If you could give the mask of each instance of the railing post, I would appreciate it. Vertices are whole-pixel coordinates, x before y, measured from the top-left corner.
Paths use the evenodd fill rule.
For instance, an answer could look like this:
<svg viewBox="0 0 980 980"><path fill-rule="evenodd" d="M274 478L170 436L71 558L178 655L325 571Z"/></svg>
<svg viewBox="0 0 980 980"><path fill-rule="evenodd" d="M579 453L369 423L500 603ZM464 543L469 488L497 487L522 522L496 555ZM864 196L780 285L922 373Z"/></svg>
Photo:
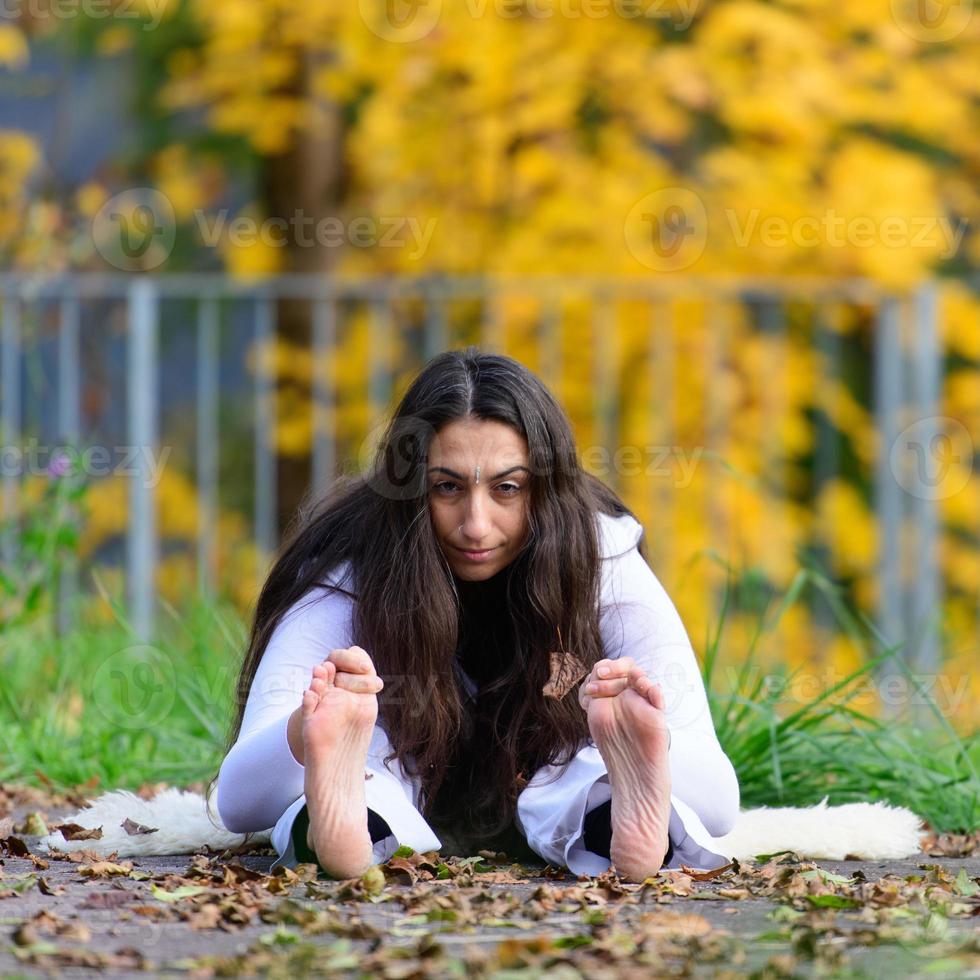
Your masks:
<svg viewBox="0 0 980 980"><path fill-rule="evenodd" d="M5 289L0 327L0 388L0 427L2 434L0 445L0 464L2 472L2 517L12 523L0 542L0 558L7 569L11 568L19 552L19 536L16 523L19 513L18 498L22 467L21 406L20 374L21 364L21 332L19 299L12 285L8 284Z"/></svg>
<svg viewBox="0 0 980 980"><path fill-rule="evenodd" d="M593 367L595 436L610 460L609 482L618 490L621 484L612 462L615 458L618 410L616 382L618 375L617 365L618 351L615 310L610 297L604 291L594 295L593 326Z"/></svg>
<svg viewBox="0 0 980 980"><path fill-rule="evenodd" d="M483 296L483 304L480 328L480 346L487 352L498 354L504 354L506 345L503 300L495 279L485 280Z"/></svg>
<svg viewBox="0 0 980 980"><path fill-rule="evenodd" d="M369 426L375 426L380 420L382 415L386 414L391 393L391 382L390 363L392 336L392 323L391 312L387 296L382 293L371 297L370 301L369 320L370 343L369 348L369 401L370 407Z"/></svg>
<svg viewBox="0 0 980 980"><path fill-rule="evenodd" d="M76 294L63 297L60 306L58 345L58 420L59 439L65 440L76 452L80 447L80 305ZM60 576L58 591L58 628L61 635L66 634L73 626L72 607L78 588L78 557L73 553L66 561Z"/></svg>
<svg viewBox="0 0 980 980"><path fill-rule="evenodd" d="M337 305L334 296L319 295L314 299L313 318L313 387L314 405L313 483L317 493L322 493L329 482L334 479L336 468L336 438L333 403L330 380L330 373L335 355L336 338Z"/></svg>
<svg viewBox="0 0 980 980"><path fill-rule="evenodd" d="M197 332L197 377L196 404L197 424L196 459L198 502L198 581L201 592L206 596L212 595L215 589L218 504L218 480L220 447L218 423L219 364L220 348L220 308L217 296L207 295L199 301Z"/></svg>
<svg viewBox="0 0 980 980"><path fill-rule="evenodd" d="M916 484L911 499L912 522L918 537L916 552L917 562L914 590L909 607L911 618L908 629L914 644L909 661L923 674L935 676L941 662L938 624L941 602L941 587L938 564L939 532L938 497L941 492L931 473ZM915 407L917 446L926 459L935 460L937 444L941 438L939 420L942 365L942 353L938 340L938 293L934 283L924 283L916 293L913 302L914 324L914 354L911 367L911 392ZM924 721L932 715L920 705L918 721Z"/></svg>
<svg viewBox="0 0 980 980"><path fill-rule="evenodd" d="M874 364L874 395L875 417L878 440L875 474L875 498L879 536L878 572L879 576L878 620L880 630L888 647L905 640L903 617L904 600L901 576L901 540L903 520L903 490L891 468L891 450L898 436L902 397L903 359L901 344L899 301L889 295L880 300L875 325ZM882 678L893 673L887 662L880 671ZM894 715L893 706L884 701L883 707Z"/></svg>
<svg viewBox="0 0 980 980"><path fill-rule="evenodd" d="M260 589L265 578L266 567L276 547L277 528L275 420L276 416L274 360L275 322L275 301L271 296L263 295L256 300L255 317L255 421L254 472L255 488L254 511L255 538L258 551L257 583Z"/></svg>
<svg viewBox="0 0 980 980"><path fill-rule="evenodd" d="M670 578L674 551L670 546L674 530L673 521L676 471L675 448L675 400L676 394L674 380L676 365L674 306L670 299L652 303L650 310L649 352L651 397L649 408L651 434L656 433L656 442L652 448L655 453L668 453L671 476L659 475L651 482L651 499L652 518L648 536L651 557L657 561L655 569L660 576Z"/></svg>
<svg viewBox="0 0 980 980"><path fill-rule="evenodd" d="M446 305L447 299L445 291L438 283L424 290L423 295L425 304L424 355L426 362L446 350L449 343L449 336Z"/></svg>
<svg viewBox="0 0 980 980"><path fill-rule="evenodd" d="M560 399L563 369L562 362L562 311L558 297L549 295L541 300L540 321L539 354L541 365L541 375L556 398Z"/></svg>
<svg viewBox="0 0 980 980"><path fill-rule="evenodd" d="M151 481L152 468L158 446L158 381L157 377L159 298L156 285L149 277L135 278L128 291L127 393L130 453L135 453L137 472L131 476L129 522L127 543L128 575L131 621L135 632L145 643L151 640L154 627L154 576L158 555L156 515L156 490Z"/></svg>

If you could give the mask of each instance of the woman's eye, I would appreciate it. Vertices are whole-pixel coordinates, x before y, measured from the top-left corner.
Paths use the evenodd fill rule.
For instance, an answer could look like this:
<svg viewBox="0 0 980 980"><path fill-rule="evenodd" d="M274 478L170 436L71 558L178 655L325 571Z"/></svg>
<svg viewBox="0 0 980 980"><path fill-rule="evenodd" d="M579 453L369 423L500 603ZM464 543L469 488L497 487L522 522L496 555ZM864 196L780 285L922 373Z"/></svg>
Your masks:
<svg viewBox="0 0 980 980"><path fill-rule="evenodd" d="M458 485L449 481L441 481L432 485L433 490L443 494L453 493L460 489ZM497 486L495 489L505 495L515 495L521 491L521 486L515 483L506 483Z"/></svg>

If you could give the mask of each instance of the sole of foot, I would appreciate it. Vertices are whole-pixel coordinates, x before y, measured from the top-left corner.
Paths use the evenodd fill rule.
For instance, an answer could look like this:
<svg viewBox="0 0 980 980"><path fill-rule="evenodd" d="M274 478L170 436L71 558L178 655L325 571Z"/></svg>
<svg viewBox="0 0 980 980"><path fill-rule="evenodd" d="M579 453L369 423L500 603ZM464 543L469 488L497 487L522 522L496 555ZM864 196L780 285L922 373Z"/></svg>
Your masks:
<svg viewBox="0 0 980 980"><path fill-rule="evenodd" d="M618 873L632 881L642 881L660 870L667 850L670 812L669 734L664 713L662 691L647 678L641 676L617 696L596 698L588 706L589 729L607 768L610 780L612 837L610 851L611 863Z"/></svg>
<svg viewBox="0 0 980 980"><path fill-rule="evenodd" d="M306 802L310 819L308 839L321 867L334 878L343 879L361 876L373 864L373 847L368 830L364 783L366 761L377 713L377 697L373 694L352 693L334 685L335 666L329 662L316 666L310 686L304 693L302 707Z"/></svg>

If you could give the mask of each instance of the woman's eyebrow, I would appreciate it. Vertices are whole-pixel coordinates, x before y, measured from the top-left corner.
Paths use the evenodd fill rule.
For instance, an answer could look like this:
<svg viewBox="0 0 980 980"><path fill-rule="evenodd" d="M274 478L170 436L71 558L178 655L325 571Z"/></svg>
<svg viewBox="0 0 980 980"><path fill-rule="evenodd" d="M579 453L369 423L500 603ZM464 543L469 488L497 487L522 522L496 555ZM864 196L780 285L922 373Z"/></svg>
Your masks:
<svg viewBox="0 0 980 980"><path fill-rule="evenodd" d="M440 466L429 468L428 473L441 472L454 478L461 481L465 481L466 477L450 469ZM491 481L496 480L520 470L530 473L529 469L522 465L517 465L490 477Z"/></svg>

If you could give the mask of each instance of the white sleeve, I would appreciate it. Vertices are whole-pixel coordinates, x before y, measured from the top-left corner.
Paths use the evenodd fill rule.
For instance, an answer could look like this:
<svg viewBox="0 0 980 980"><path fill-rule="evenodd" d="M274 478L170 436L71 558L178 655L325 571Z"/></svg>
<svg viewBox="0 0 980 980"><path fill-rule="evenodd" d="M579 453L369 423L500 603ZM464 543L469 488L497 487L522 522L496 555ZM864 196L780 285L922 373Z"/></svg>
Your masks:
<svg viewBox="0 0 980 980"><path fill-rule="evenodd" d="M223 823L232 833L253 832L273 827L287 808L304 792L304 766L295 759L288 745L286 729L289 716L301 703L303 691L308 687L314 666L326 659L331 650L351 646L353 599L318 585L299 600L285 613L271 636L252 681L238 738L221 765L217 785L217 809ZM346 577L342 572L336 579L341 581Z"/></svg>
<svg viewBox="0 0 980 980"><path fill-rule="evenodd" d="M716 738L696 657L675 607L636 547L643 529L632 517L600 515L601 565L600 631L606 658L629 656L664 689L666 714L670 733L671 812L668 831L674 855L669 866L718 867L730 859L714 838L730 831L739 809L739 789L735 771ZM583 824L585 814L612 798L604 761L595 746L587 741L565 769L548 765L537 771L518 797L517 820L531 847L547 861L565 865L576 874L599 874L609 868L609 860L584 849Z"/></svg>
<svg viewBox="0 0 980 980"><path fill-rule="evenodd" d="M606 657L630 656L663 689L668 726L671 734L670 763L672 794L692 808L711 835L722 835L731 830L739 810L738 778L715 733L702 677L690 640L675 606L636 546L643 529L633 518L624 517L614 522L621 546L615 556L602 562L602 591L600 628Z"/></svg>

